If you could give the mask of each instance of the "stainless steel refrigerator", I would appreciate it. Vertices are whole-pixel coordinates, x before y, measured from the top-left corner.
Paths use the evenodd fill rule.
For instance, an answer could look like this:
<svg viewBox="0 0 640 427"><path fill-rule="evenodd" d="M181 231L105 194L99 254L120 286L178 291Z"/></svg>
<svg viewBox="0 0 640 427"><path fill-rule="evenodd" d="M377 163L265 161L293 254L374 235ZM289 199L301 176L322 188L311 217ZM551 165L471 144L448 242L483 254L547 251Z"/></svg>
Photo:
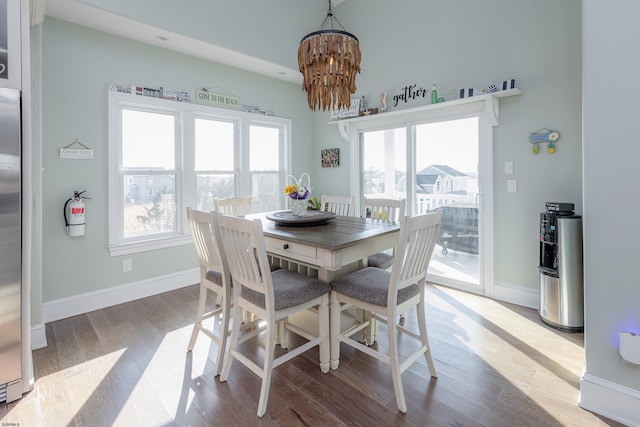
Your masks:
<svg viewBox="0 0 640 427"><path fill-rule="evenodd" d="M21 107L20 90L0 88L0 401L12 401L22 397L21 363L22 315L21 311L22 275L21 238L22 234L21 195Z"/></svg>

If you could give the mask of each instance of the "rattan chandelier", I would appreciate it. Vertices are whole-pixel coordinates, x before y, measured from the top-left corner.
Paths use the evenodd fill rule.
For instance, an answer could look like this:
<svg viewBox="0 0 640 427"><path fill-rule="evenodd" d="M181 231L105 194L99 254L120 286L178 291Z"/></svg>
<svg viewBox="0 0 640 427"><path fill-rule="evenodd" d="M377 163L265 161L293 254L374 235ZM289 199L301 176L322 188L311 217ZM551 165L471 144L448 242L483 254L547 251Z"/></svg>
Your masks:
<svg viewBox="0 0 640 427"><path fill-rule="evenodd" d="M318 30L308 34L302 38L298 51L298 59L299 69L303 76L302 89L307 92L309 108L314 111L319 107L324 111L328 109L338 110L342 108L349 108L351 103L350 97L356 90L355 77L360 71L361 55L358 38L345 30L341 23L332 15L331 0L329 0L329 7L327 15ZM334 29L335 22L341 29Z"/></svg>

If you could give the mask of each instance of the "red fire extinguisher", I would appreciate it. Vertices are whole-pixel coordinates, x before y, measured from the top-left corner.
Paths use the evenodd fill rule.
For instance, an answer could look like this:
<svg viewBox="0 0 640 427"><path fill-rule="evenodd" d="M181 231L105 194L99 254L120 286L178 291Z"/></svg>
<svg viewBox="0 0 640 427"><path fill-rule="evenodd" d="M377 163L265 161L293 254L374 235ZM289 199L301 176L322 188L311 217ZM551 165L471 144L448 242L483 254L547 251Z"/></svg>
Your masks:
<svg viewBox="0 0 640 427"><path fill-rule="evenodd" d="M67 234L71 237L83 236L85 233L85 206L82 195L87 190L80 192L74 190L74 196L66 201L63 210ZM84 199L90 199L89 197L84 197Z"/></svg>

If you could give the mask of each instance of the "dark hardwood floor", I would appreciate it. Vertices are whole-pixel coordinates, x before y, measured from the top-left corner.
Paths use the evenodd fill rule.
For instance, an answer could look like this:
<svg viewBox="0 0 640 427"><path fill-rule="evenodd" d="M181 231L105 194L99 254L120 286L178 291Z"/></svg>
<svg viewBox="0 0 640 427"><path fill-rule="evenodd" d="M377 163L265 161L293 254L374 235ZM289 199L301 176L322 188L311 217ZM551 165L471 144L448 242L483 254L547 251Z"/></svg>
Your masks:
<svg viewBox="0 0 640 427"><path fill-rule="evenodd" d="M429 332L439 379L431 379L423 358L403 374L408 410L404 415L397 410L390 371L387 365L343 345L339 369L322 375L319 368L317 348L276 368L273 375L268 410L263 418L256 417L260 380L240 363L234 363L228 383L221 383L211 375L216 347L202 333L192 354L186 352L196 306L198 286L189 287L47 324L46 328L48 347L34 351L36 387L17 402L0 404L1 426L252 426L256 425L299 426L614 426L620 425L577 407L579 380L584 359L583 334L558 332L541 324L536 311L437 286L427 286ZM382 326L377 345L386 346L384 331ZM407 313L406 324L415 323L415 314Z"/></svg>

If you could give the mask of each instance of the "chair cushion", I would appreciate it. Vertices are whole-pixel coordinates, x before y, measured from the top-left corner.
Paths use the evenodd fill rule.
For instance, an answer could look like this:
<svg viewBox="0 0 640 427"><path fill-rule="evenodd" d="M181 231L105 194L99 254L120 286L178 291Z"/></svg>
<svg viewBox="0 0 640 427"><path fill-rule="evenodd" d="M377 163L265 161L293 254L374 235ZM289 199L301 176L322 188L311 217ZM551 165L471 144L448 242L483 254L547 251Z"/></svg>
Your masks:
<svg viewBox="0 0 640 427"><path fill-rule="evenodd" d="M211 270L207 270L205 277L208 280L220 286L222 286L222 274L216 271ZM270 270L273 271L280 270L278 269L282 268L276 265L270 265Z"/></svg>
<svg viewBox="0 0 640 427"><path fill-rule="evenodd" d="M302 304L329 292L330 288L329 284L323 282L315 278L310 277L285 269L280 269L271 273L274 288L275 308L276 311ZM243 286L242 292L242 296L249 301L265 309L265 304L264 295Z"/></svg>
<svg viewBox="0 0 640 427"><path fill-rule="evenodd" d="M368 267L374 267L387 270L386 269L390 268L393 264L394 259L393 255L384 252L380 252L375 254L368 257Z"/></svg>
<svg viewBox="0 0 640 427"><path fill-rule="evenodd" d="M331 288L336 292L372 304L383 307L387 306L388 289L391 273L388 271L373 267L367 267L336 279L331 284ZM416 283L398 291L398 304L405 302L410 298L418 294L418 287Z"/></svg>
<svg viewBox="0 0 640 427"><path fill-rule="evenodd" d="M211 270L207 270L205 277L209 281L219 285L222 286L222 277L221 273Z"/></svg>

